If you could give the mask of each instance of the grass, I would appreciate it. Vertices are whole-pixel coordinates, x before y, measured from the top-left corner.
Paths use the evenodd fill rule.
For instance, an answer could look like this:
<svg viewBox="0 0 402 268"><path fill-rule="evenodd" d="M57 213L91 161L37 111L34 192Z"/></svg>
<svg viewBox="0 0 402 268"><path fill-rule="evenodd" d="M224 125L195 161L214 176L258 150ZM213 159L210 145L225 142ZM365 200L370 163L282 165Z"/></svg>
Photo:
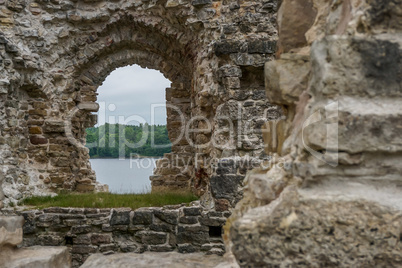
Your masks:
<svg viewBox="0 0 402 268"><path fill-rule="evenodd" d="M64 207L87 208L107 208L128 207L135 209L142 207L158 207L166 205L173 205L192 202L198 199L194 194L175 192L152 192L154 193L138 194L124 194L102 193L86 193L82 194L72 193L61 193L54 197L48 196L36 196L27 198L21 201L18 205L27 206L33 206L38 209L41 209L51 207Z"/></svg>

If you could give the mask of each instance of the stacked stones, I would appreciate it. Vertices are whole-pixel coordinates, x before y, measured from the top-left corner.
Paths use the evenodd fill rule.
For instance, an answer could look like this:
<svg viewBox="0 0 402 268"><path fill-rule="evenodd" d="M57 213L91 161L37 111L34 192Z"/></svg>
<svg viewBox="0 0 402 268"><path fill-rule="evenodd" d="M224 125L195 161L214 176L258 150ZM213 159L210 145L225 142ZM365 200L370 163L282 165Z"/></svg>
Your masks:
<svg viewBox="0 0 402 268"><path fill-rule="evenodd" d="M172 118L168 118L169 136L176 139L178 130L188 125L201 131L191 132L186 141L181 139L173 149L173 154L189 163L186 169L158 169L153 180L153 186L185 189L210 196L210 179L215 173L212 164L229 157L259 158L264 155L260 127L265 121L276 117L282 112L278 108L269 104L263 93L263 64L273 58L277 30L272 24L276 17L276 2L270 0L258 1L217 1L163 0L141 1L124 0L114 1L32 1L3 0L0 12L0 135L0 164L5 173L4 191L6 196L5 203L15 202L27 195L42 194L61 189L84 191L106 190L97 184L89 163L88 150L82 146L85 136L85 128L94 124L96 119L91 113L97 110L96 90L108 74L117 67L134 64L159 70L173 83L167 95L167 101L181 107L185 120L178 125L175 115L168 111ZM189 125L188 118L204 118L195 120ZM228 116L233 123L221 118ZM174 155L167 155L167 159L172 159ZM234 200L226 200L232 205ZM227 128L232 123L233 129ZM208 143L212 139L218 141Z"/></svg>
<svg viewBox="0 0 402 268"><path fill-rule="evenodd" d="M204 211L202 207L198 206L187 207L178 205L179 206L166 206L162 208L142 208L133 211L129 208L109 209L52 208L23 212L19 213L26 219L23 227L24 235L23 246L68 246L72 255L72 262L74 267L80 266L89 255L96 253L111 254L119 252L128 252L141 253L147 251L161 252L176 251L181 253L204 252L208 254L224 255L225 250L222 238L222 227L229 216L229 212L209 211Z"/></svg>
<svg viewBox="0 0 402 268"><path fill-rule="evenodd" d="M191 101L190 100L190 93L182 82L181 84L172 84L171 87L166 89L167 121L167 127L169 139L173 141L172 148L172 153L168 153L164 155L163 159L157 161L157 167L154 171L155 175L151 177L152 189L155 190L162 190L167 188L171 190L178 190L189 189L191 181L188 179L194 175L194 163L193 159L194 149L189 143L185 136L186 124L190 118Z"/></svg>
<svg viewBox="0 0 402 268"><path fill-rule="evenodd" d="M401 155L402 150L401 129L402 116L401 103L402 92L401 75L402 71L401 12L402 1L345 1L329 2L301 0L293 1L284 0L280 8L278 20L279 31L278 60L265 65L267 94L269 100L286 108L288 118L277 124L269 123L271 132L266 141L272 143L271 150L277 153L278 164L270 168L256 170L249 174L245 198L239 204L227 226L227 244L242 267L398 267L402 265L401 230L402 226Z"/></svg>

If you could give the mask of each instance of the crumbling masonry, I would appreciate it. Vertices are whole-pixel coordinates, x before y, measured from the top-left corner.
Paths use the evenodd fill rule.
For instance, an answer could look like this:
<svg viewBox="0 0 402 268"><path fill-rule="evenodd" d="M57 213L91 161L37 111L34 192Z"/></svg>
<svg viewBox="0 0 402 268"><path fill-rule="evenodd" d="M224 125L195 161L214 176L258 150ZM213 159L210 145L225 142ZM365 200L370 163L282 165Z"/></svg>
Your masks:
<svg viewBox="0 0 402 268"><path fill-rule="evenodd" d="M187 121L206 132L193 132L190 139L181 140L173 148L172 156L195 159L197 155L204 155L208 161L201 163L193 161L185 171L160 165L152 179L153 187L187 188L201 195L204 208L222 211L230 209L238 202L224 229L226 248L241 267L397 267L402 265L402 192L401 188L402 132L402 59L401 55L402 5L401 0L347 0L331 1L315 0L251 1L174 0L90 1L34 1L0 0L1 49L0 106L0 150L2 171L0 175L7 203L27 195L59 189L90 191L98 188L88 162L88 152L75 141L84 139L85 128L95 122L90 112L96 111L96 89L107 75L116 67L134 63L159 70L172 81L172 87L167 90L167 102L178 106ZM173 111L168 111L168 127L171 140L179 136L184 124ZM249 161L264 165L247 173L244 163ZM220 142L206 146L191 146L192 142L203 144L211 140ZM191 122L197 115L209 119ZM225 131L231 127L229 122L234 122L234 131ZM214 167L206 162L219 162ZM262 126L265 131L255 131Z"/></svg>
<svg viewBox="0 0 402 268"><path fill-rule="evenodd" d="M232 167L243 161L254 161L264 157L261 127L265 121L280 116L280 109L269 104L265 97L263 71L264 63L272 59L276 44L276 3L268 1L246 1L242 2L202 0L192 1L177 0L159 1L44 1L9 0L1 1L0 20L1 33L0 38L1 63L0 84L0 174L6 203L18 201L25 196L63 189L81 191L106 190L97 183L89 162L88 150L82 146L85 136L85 129L96 122L93 112L97 111L96 91L109 73L118 67L134 64L159 70L173 83L166 93L167 102L177 108L168 110L168 129L170 140L175 141L171 154L166 156L167 162L179 158L178 165L166 165L161 161L152 180L153 188L162 187L188 189L200 195L213 191L214 197L207 194L205 199L209 206L214 206L214 198L220 206L228 208L241 198L239 191L246 170ZM222 158L231 158L230 174L216 174L214 166ZM186 126L196 130L187 135L180 135Z"/></svg>

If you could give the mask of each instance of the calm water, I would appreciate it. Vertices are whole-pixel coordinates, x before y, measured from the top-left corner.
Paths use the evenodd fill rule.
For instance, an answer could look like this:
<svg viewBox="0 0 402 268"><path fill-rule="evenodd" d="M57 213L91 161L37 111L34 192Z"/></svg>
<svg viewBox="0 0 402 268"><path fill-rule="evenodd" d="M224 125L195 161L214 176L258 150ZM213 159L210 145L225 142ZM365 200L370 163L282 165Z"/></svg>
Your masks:
<svg viewBox="0 0 402 268"><path fill-rule="evenodd" d="M149 192L151 189L151 183L149 178L153 173L156 159L150 158L144 158L142 159L128 159L124 160L114 159L92 159L90 160L92 168L96 173L97 179L100 183L109 185L110 192L117 193L140 193Z"/></svg>

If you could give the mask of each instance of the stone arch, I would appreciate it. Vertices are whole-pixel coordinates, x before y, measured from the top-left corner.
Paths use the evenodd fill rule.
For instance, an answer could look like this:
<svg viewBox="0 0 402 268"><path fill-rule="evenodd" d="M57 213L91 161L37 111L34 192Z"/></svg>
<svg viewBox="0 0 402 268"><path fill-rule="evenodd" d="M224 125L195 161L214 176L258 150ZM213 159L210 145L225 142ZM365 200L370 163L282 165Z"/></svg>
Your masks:
<svg viewBox="0 0 402 268"><path fill-rule="evenodd" d="M108 74L115 69L126 65L139 64L140 66L158 70L172 81L172 86L168 91L167 102L174 96L179 95L181 100L174 105L184 114L185 120L190 117L189 106L191 102L192 64L191 51L188 46L183 46L171 38L162 36L156 29L145 29L150 26L143 26L141 22L134 22L132 16L125 17L109 25L98 32L94 33L86 40L87 44L82 49L78 50L76 54L71 60L76 63L69 79L73 81L66 84L73 86L73 90L66 88L68 92L72 90L70 106L79 107L79 110L72 119L72 130L73 138L83 142L85 138L85 129L95 122L92 112L96 111L96 91ZM66 188L66 182L71 181L68 188L84 191L94 190L96 186L94 174L87 163L86 167L77 167L78 173L69 178L64 178L62 187ZM88 163L89 156L84 147L77 147L78 157L72 161ZM171 133L173 129L172 122L177 118L171 115L175 112L170 111L168 121L169 139L174 140L177 135ZM173 147L173 151L178 152L186 143L181 142ZM183 179L177 183L181 188L188 188L188 182L183 185ZM175 188L175 183L170 182L169 188ZM185 127L185 121L180 124L179 128ZM178 35L171 32L171 36ZM173 170L170 174L178 172ZM150 32L146 36L144 32ZM187 181L191 179L187 176Z"/></svg>
<svg viewBox="0 0 402 268"><path fill-rule="evenodd" d="M188 145L188 140L182 140L167 157L170 161L177 155L182 155L189 168L184 172L180 171L181 167L172 169L158 166L157 173L152 180L155 187L163 185L186 187L200 194L206 194L207 204L222 203L227 207L236 203L246 170L240 164L251 159L258 160L264 156L262 146L248 146L242 142L245 123L257 116L264 122L264 111L270 109L272 117L276 117L280 111L268 103L260 86L263 70L263 64L273 58L276 36L276 31L271 22L275 19L276 4L266 5L260 1L240 1L236 4L225 1L179 1L173 0L151 1L135 1L53 2L28 0L21 10L12 10L13 19L8 20L6 35L0 39L7 51L3 58L12 63L0 75L13 81L0 101L5 104L8 99L19 100L14 93L20 90L29 92L25 109L19 104L3 109L20 109L21 125L2 131L2 136L19 137L27 143L12 149L12 156L20 162L18 168L14 162L3 165L6 176L12 176L13 170L26 171L29 177L27 186L22 184L20 178L16 178L17 184L6 186L28 195L46 189L54 190L58 188L77 189L77 185L88 185L78 190L92 190L94 178L84 149L77 149L68 141L65 131L65 121L71 111L83 106L72 125L77 139L83 139L83 129L95 122L89 113L97 107L87 104L96 101L95 91L106 75L116 67L133 63L159 70L174 83L167 91L167 101L183 108L188 116L206 118L193 121L191 126L204 131L189 135L191 142L206 144L203 148L194 148ZM222 128L219 117L228 114L234 106L242 106L243 117L237 119L232 130L234 147L228 150L213 146L212 140L216 136L223 141L228 138L218 131ZM262 144L262 133L256 133L251 143ZM177 120L169 113L172 129L177 129ZM223 162L233 164L229 169L224 169L215 163ZM177 137L177 133L172 130L169 134L172 139ZM249 77L249 72L257 72L262 74ZM6 153L11 147L7 144L2 147ZM203 157L198 164L197 154ZM20 149L27 154L20 156ZM1 27L6 27L1 19Z"/></svg>

